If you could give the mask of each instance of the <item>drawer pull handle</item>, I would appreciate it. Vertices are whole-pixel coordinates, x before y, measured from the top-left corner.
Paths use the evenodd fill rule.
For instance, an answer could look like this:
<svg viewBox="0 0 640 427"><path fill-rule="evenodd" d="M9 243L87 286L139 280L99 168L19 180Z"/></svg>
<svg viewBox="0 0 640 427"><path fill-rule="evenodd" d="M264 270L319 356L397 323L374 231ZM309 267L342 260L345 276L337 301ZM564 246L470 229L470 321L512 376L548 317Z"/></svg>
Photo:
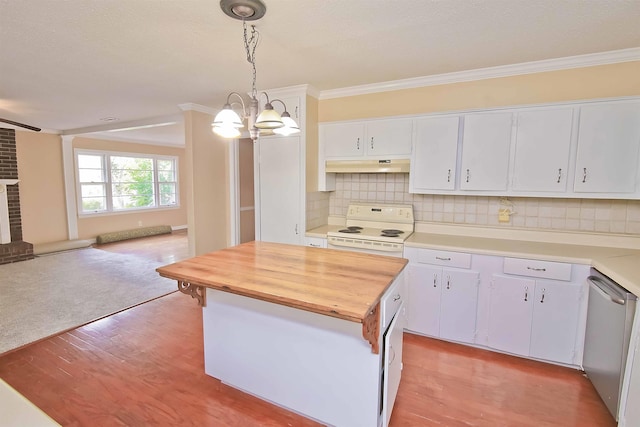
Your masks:
<svg viewBox="0 0 640 427"><path fill-rule="evenodd" d="M557 183L560 183L561 181L562 174L562 170L561 167L558 171L558 174Z"/></svg>
<svg viewBox="0 0 640 427"><path fill-rule="evenodd" d="M310 243L309 245L312 247L319 248L322 246L320 244Z"/></svg>
<svg viewBox="0 0 640 427"><path fill-rule="evenodd" d="M370 146L373 151L374 148L374 137L371 137L371 144Z"/></svg>
<svg viewBox="0 0 640 427"><path fill-rule="evenodd" d="M526 303L528 300L528 287L525 287L525 291L524 300Z"/></svg>
<svg viewBox="0 0 640 427"><path fill-rule="evenodd" d="M436 260L445 261L449 261L452 259L449 257L443 257L435 256Z"/></svg>
<svg viewBox="0 0 640 427"><path fill-rule="evenodd" d="M541 272L545 272L546 270L546 268L539 268L531 267L527 266L527 269L532 271Z"/></svg>
<svg viewBox="0 0 640 427"><path fill-rule="evenodd" d="M450 276L447 276L447 289L450 289L451 288L450 283Z"/></svg>
<svg viewBox="0 0 640 427"><path fill-rule="evenodd" d="M447 180L448 184L450 182L451 176L451 169L448 169Z"/></svg>
<svg viewBox="0 0 640 427"><path fill-rule="evenodd" d="M360 148L360 138L357 138L357 142L356 145L358 151Z"/></svg>
<svg viewBox="0 0 640 427"><path fill-rule="evenodd" d="M583 178L582 183L586 183L587 175L587 168L583 168Z"/></svg>
<svg viewBox="0 0 640 427"><path fill-rule="evenodd" d="M466 181L468 184L470 177L470 171L468 168L466 171Z"/></svg>
<svg viewBox="0 0 640 427"><path fill-rule="evenodd" d="M544 303L545 294L546 290L544 287L542 290L542 293L540 303Z"/></svg>
<svg viewBox="0 0 640 427"><path fill-rule="evenodd" d="M437 274L434 274L433 279L433 287L436 288L437 286L436 287L437 281Z"/></svg>
<svg viewBox="0 0 640 427"><path fill-rule="evenodd" d="M393 299L394 302L400 300L401 298L402 297L398 294L399 295L396 295Z"/></svg>

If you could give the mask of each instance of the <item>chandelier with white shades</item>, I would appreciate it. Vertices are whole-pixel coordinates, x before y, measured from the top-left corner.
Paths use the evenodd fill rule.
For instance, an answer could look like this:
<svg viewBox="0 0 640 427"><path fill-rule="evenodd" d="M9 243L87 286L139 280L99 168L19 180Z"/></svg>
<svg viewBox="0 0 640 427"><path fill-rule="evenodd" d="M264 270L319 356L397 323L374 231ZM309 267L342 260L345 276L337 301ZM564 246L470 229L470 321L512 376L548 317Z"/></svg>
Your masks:
<svg viewBox="0 0 640 427"><path fill-rule="evenodd" d="M244 32L244 45L248 62L252 65L253 74L251 95L248 103L249 107L248 112L243 98L238 92L231 92L228 96L222 110L217 114L212 123L212 129L215 134L225 138L239 138L246 119L250 138L255 141L261 135L277 134L286 136L300 132L299 126L291 117L284 102L279 99L270 100L266 91L258 94L256 88L256 75L255 53L259 40L260 34L253 24L248 32L247 21L253 21L262 18L266 12L266 7L261 0L220 0L220 6L224 13L235 19L242 20ZM281 116L273 107L274 102L282 104L284 111ZM259 96L263 96L267 99L264 107L259 114ZM231 108L235 104L242 106L242 117ZM240 102L232 102L232 97L236 97Z"/></svg>

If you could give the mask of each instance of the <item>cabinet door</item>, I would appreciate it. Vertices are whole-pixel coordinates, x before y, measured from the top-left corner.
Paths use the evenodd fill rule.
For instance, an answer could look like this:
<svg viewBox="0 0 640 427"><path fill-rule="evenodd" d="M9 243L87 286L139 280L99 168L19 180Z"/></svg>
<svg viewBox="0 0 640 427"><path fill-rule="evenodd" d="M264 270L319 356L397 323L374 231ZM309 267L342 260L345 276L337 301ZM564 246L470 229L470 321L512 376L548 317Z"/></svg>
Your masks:
<svg viewBox="0 0 640 427"><path fill-rule="evenodd" d="M479 273L474 271L463 271L447 269L442 270L442 277L441 281L442 287L440 303L440 337L451 340L468 343L473 343L475 339L477 306L478 300Z"/></svg>
<svg viewBox="0 0 640 427"><path fill-rule="evenodd" d="M497 349L516 354L528 356L530 347L531 325L533 310L533 303L535 284L535 280L508 277L495 274L492 279L490 294L490 301L488 333L488 346Z"/></svg>
<svg viewBox="0 0 640 427"><path fill-rule="evenodd" d="M400 318L404 306L401 305L386 334L384 338L384 362L383 385L384 389L382 390L383 396L382 406L383 426L388 426L399 386L401 378L403 347L403 330Z"/></svg>
<svg viewBox="0 0 640 427"><path fill-rule="evenodd" d="M407 313L407 329L423 334L438 337L440 328L441 268L424 265L415 265L411 264L409 272L409 293Z"/></svg>
<svg viewBox="0 0 640 427"><path fill-rule="evenodd" d="M329 124L320 126L319 134L324 146L324 157L328 158L335 157L354 157L363 156L365 151L364 145L365 143L364 139L365 133L363 123L343 123L339 124Z"/></svg>
<svg viewBox="0 0 640 427"><path fill-rule="evenodd" d="M508 171L512 123L512 113L488 113L486 114L473 114L464 116L464 126L460 182L460 189L465 190L482 190L495 191L507 189Z"/></svg>
<svg viewBox="0 0 640 427"><path fill-rule="evenodd" d="M373 156L377 157L382 156L410 155L411 151L412 131L412 119L390 119L388 120L379 120L368 122L366 126L366 152L367 156Z"/></svg>
<svg viewBox="0 0 640 427"><path fill-rule="evenodd" d="M442 118L431 118L415 120L416 137L412 156L410 177L412 192L420 192L420 190L455 190L455 183L456 167L458 148L458 139L459 117L444 117Z"/></svg>
<svg viewBox="0 0 640 427"><path fill-rule="evenodd" d="M300 155L300 138L296 136L288 137L272 137L262 142L258 142L259 170L258 168L259 177L258 181L260 198L259 227L260 233L259 240L278 243L301 244L303 232L301 220L300 179L301 174Z"/></svg>
<svg viewBox="0 0 640 427"><path fill-rule="evenodd" d="M327 239L325 238L313 237L305 237L304 241L306 246L320 248L327 248Z"/></svg>
<svg viewBox="0 0 640 427"><path fill-rule="evenodd" d="M566 190L567 182L567 174L570 152L573 112L573 108L563 108L522 112L518 113L515 153L513 189L521 191L529 191L562 192Z"/></svg>
<svg viewBox="0 0 640 427"><path fill-rule="evenodd" d="M536 284L531 333L531 344L529 356L569 364L573 363L581 302L582 284L569 282L536 280Z"/></svg>
<svg viewBox="0 0 640 427"><path fill-rule="evenodd" d="M574 188L574 192L613 193L632 193L636 191L637 174L640 143L640 102L618 102L584 106L580 108L580 119Z"/></svg>

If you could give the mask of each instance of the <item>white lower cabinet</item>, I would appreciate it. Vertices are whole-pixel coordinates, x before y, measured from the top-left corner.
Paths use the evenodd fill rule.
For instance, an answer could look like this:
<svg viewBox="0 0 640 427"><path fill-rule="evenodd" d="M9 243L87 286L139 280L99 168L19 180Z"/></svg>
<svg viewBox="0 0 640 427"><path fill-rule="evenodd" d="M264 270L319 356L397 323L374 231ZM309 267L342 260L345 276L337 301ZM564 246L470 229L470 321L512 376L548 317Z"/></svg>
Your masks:
<svg viewBox="0 0 640 427"><path fill-rule="evenodd" d="M408 329L423 334L459 342L470 343L475 342L476 322L476 311L478 299L479 273L474 271L437 267L428 265L412 264L409 271L409 288Z"/></svg>
<svg viewBox="0 0 640 427"><path fill-rule="evenodd" d="M320 248L327 248L327 238L313 237L306 236L305 239L305 246Z"/></svg>
<svg viewBox="0 0 640 427"><path fill-rule="evenodd" d="M490 301L487 343L489 347L515 354L567 364L579 364L578 357L581 353L577 348L580 344L580 324L585 283L554 280L542 280L494 274L490 289Z"/></svg>

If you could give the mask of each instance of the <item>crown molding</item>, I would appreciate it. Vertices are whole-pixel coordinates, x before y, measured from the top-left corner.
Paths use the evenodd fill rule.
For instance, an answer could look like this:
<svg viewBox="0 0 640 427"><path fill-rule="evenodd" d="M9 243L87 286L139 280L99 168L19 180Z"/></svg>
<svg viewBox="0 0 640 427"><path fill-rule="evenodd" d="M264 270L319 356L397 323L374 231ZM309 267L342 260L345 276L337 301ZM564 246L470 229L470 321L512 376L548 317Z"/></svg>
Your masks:
<svg viewBox="0 0 640 427"><path fill-rule="evenodd" d="M299 85L296 85L278 88L274 88L258 91L260 92L265 91L271 97L272 95L282 97L297 96L303 93L312 97L317 98L320 96L320 92L314 87L308 84L303 84Z"/></svg>
<svg viewBox="0 0 640 427"><path fill-rule="evenodd" d="M640 48L625 49L605 52L515 64L433 75L343 88L321 91L319 95L320 100L368 94L406 89L479 80L543 72L611 64L616 63L636 61L640 60Z"/></svg>
<svg viewBox="0 0 640 427"><path fill-rule="evenodd" d="M216 115L218 111L210 107L199 104L191 103L185 103L183 104L179 104L178 107L183 111L196 111L212 115Z"/></svg>

